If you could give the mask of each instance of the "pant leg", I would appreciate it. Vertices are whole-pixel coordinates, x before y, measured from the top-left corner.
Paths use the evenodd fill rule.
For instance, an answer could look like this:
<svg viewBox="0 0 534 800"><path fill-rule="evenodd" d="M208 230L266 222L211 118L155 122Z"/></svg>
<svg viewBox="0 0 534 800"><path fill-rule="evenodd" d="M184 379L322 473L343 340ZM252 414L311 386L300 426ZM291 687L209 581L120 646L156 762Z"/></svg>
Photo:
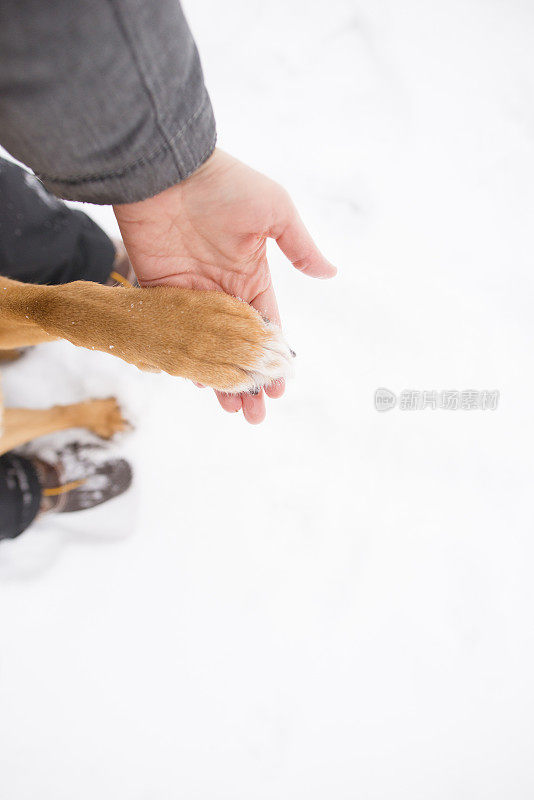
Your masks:
<svg viewBox="0 0 534 800"><path fill-rule="evenodd" d="M100 227L83 212L72 209L48 192L36 177L17 165L0 158L0 275L25 282L44 284L61 284L75 280L88 280L105 284L109 277L115 256L115 249L113 243Z"/></svg>
<svg viewBox="0 0 534 800"><path fill-rule="evenodd" d="M8 453L0 457L0 540L7 538L15 538L28 528L35 518L39 510L41 501L41 490L36 471L31 461L12 453Z"/></svg>

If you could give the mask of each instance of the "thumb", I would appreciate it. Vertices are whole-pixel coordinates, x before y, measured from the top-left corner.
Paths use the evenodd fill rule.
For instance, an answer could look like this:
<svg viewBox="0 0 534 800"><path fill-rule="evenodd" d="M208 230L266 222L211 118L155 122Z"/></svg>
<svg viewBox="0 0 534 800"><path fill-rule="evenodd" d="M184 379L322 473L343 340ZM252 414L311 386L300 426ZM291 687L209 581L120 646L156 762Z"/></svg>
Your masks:
<svg viewBox="0 0 534 800"><path fill-rule="evenodd" d="M288 202L277 225L273 226L272 238L276 240L277 244L296 269L311 277L325 279L334 277L337 273L337 268L330 263L322 254L316 245L291 200L288 197Z"/></svg>

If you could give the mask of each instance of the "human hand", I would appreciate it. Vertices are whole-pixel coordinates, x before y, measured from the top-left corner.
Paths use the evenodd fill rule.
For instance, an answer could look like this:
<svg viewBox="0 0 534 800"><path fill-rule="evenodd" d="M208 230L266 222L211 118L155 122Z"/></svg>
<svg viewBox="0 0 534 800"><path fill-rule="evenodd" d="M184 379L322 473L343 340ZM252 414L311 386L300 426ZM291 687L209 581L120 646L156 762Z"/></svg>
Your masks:
<svg viewBox="0 0 534 800"><path fill-rule="evenodd" d="M188 179L144 201L115 206L114 210L129 257L141 286L169 285L204 290L221 290L246 301L274 324L281 324L266 253L266 239L273 238L292 264L303 273L316 278L332 278L337 271L318 250L287 193L281 186L220 150L216 149L210 158ZM242 408L248 423L259 423L266 417L263 390L256 394L229 395L217 393L220 404L226 411L235 412ZM284 392L283 382L276 382L264 390L270 398L279 398Z"/></svg>

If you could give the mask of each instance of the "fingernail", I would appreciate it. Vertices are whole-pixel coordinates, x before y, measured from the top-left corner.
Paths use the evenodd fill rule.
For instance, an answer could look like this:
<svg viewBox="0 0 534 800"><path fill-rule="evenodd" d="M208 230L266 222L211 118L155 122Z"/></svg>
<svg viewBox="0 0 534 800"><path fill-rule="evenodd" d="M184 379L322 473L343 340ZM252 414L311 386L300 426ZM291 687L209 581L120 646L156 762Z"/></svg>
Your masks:
<svg viewBox="0 0 534 800"><path fill-rule="evenodd" d="M290 352L292 357L295 358L296 358L296 352L292 349L290 347Z"/></svg>
<svg viewBox="0 0 534 800"><path fill-rule="evenodd" d="M248 391L248 393L249 395L256 396L259 394L260 390L259 388L255 388Z"/></svg>

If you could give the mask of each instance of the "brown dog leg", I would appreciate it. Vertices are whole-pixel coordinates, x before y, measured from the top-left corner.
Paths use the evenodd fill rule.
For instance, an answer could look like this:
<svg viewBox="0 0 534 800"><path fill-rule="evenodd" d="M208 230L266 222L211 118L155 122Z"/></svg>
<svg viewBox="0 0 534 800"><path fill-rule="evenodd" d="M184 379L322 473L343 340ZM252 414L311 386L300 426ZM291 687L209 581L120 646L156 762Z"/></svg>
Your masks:
<svg viewBox="0 0 534 800"><path fill-rule="evenodd" d="M13 408L4 408L2 417L0 408L0 418L2 425L0 432L0 455L40 436L71 428L86 428L102 438L110 438L114 434L127 428L128 424L122 417L117 401L113 398L91 400L79 403L40 410Z"/></svg>
<svg viewBox="0 0 534 800"><path fill-rule="evenodd" d="M78 346L110 353L142 369L159 370L229 392L239 392L265 385L291 374L292 355L278 328L268 324L247 304L221 292L210 292L168 287L158 287L142 289L112 288L93 283L79 281L59 286L37 286L0 278L0 350L62 338Z"/></svg>

